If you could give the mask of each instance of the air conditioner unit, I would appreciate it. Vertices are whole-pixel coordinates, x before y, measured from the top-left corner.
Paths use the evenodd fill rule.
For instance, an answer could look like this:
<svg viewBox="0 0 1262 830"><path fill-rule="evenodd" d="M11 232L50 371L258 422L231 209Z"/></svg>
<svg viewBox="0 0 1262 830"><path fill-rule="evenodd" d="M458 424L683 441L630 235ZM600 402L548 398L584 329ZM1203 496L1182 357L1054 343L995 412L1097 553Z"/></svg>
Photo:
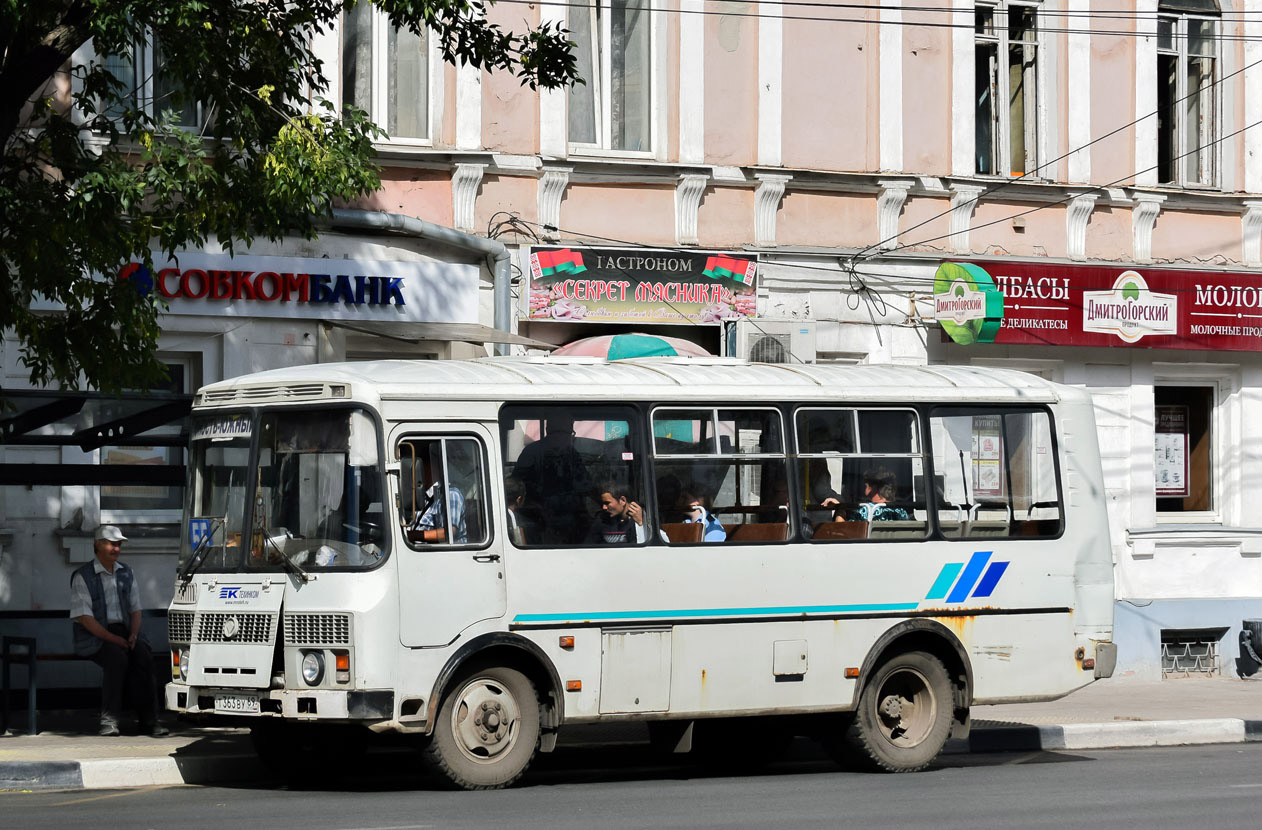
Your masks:
<svg viewBox="0 0 1262 830"><path fill-rule="evenodd" d="M754 362L773 363L814 363L816 359L816 325L815 321L753 319L737 321L735 325L734 345L729 354Z"/></svg>

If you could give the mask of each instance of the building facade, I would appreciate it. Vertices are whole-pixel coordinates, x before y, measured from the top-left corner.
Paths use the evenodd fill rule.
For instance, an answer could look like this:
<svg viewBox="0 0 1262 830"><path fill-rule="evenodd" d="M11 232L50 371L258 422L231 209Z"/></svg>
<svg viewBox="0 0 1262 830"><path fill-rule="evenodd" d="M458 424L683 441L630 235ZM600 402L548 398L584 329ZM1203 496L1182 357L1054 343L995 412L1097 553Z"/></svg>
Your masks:
<svg viewBox="0 0 1262 830"><path fill-rule="evenodd" d="M1262 0L1137 0L1104 8L1083 0L794 5L720 0L591 0L590 4L500 2L487 13L502 26L559 22L570 30L586 85L536 92L509 76L444 64L432 39L394 31L376 10L359 8L315 42L332 82L331 100L366 108L392 137L378 146L384 186L357 208L413 217L505 244L513 257L512 326L519 335L557 345L598 333L647 330L691 339L714 353L789 360L1007 366L1092 390L1105 465L1109 536L1115 560L1119 673L1159 678L1164 668L1232 672L1240 621L1262 612L1262 401L1262 44ZM181 317L164 327L163 354L194 356L186 387L269 365L374 354L321 321L242 321L212 314ZM56 580L31 569L29 587L10 580L8 608L60 608L57 585L69 572L51 538L75 496L8 489L0 511L16 561L53 561ZM951 337L934 312L943 262L975 264L1004 296L1004 318L992 343ZM434 258L421 243L334 236L312 245L295 241L260 255L389 261ZM1121 308L1164 306L1135 320L1087 320L1087 294ZM476 318L461 321L493 325L492 273L482 268ZM173 560L167 549L152 558L154 574L169 574ZM37 461L31 449L7 448L5 461Z"/></svg>

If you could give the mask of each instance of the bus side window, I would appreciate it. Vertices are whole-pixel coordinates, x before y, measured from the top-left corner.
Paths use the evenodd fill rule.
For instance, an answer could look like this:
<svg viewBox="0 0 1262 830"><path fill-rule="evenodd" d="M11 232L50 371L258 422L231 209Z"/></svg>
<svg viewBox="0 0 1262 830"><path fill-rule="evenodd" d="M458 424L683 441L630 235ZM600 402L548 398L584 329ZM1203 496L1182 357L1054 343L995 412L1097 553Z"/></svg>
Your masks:
<svg viewBox="0 0 1262 830"><path fill-rule="evenodd" d="M924 463L917 412L910 409L876 408L803 408L795 413L797 450L795 464L803 502L804 534L819 542L857 540L890 541L925 538L929 528L923 471Z"/></svg>
<svg viewBox="0 0 1262 830"><path fill-rule="evenodd" d="M485 456L479 441L466 437L409 437L400 442L397 452L401 468L399 503L399 519L406 538L413 546L451 545L455 546L484 544L488 538Z"/></svg>
<svg viewBox="0 0 1262 830"><path fill-rule="evenodd" d="M524 404L504 406L500 414L501 443L504 455L505 500L510 540L519 547L557 547L643 544L655 534L644 507L643 466L640 451L641 418L635 409L621 405L590 405Z"/></svg>
<svg viewBox="0 0 1262 830"><path fill-rule="evenodd" d="M751 407L746 409L660 408L653 415L657 519L669 544L785 542L792 536L786 459L780 413L776 409ZM700 524L700 532L690 528Z"/></svg>
<svg viewBox="0 0 1262 830"><path fill-rule="evenodd" d="M935 408L930 419L935 472L941 488L937 494L938 522L944 537L970 539L993 537L1054 537L1060 534L1062 518L1056 459L1049 414L1038 410L1015 411L1003 408L971 409Z"/></svg>

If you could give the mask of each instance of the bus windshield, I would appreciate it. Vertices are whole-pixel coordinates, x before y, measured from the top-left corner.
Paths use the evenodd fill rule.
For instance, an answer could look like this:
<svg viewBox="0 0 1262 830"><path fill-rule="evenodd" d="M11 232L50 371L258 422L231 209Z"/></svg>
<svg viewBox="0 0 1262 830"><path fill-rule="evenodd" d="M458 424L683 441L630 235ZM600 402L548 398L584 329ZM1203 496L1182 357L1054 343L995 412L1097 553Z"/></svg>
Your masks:
<svg viewBox="0 0 1262 830"><path fill-rule="evenodd" d="M233 413L195 418L192 428L190 462L191 474L187 509L188 527L182 543L179 565L182 574L185 570L230 571L239 568L250 447L253 419L248 413Z"/></svg>
<svg viewBox="0 0 1262 830"><path fill-rule="evenodd" d="M258 425L258 468L255 476L248 567L261 570L294 569L359 569L372 567L383 559L388 548L384 532L384 475L381 462L379 430L372 418L361 409L346 408L326 411L290 410L263 412Z"/></svg>

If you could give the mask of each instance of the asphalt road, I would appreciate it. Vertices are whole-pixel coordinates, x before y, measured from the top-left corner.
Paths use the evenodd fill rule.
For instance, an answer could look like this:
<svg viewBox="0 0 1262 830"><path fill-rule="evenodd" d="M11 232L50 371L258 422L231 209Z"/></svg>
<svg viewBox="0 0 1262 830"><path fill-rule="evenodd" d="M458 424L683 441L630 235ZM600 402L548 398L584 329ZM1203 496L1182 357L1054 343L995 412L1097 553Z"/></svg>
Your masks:
<svg viewBox="0 0 1262 830"><path fill-rule="evenodd" d="M184 787L113 791L0 793L0 827L28 830L88 828L190 828L294 830L384 830L499 828L553 830L608 828L905 828L959 829L1103 827L1115 830L1262 828L1262 743L1213 746L1084 752L946 756L931 770L913 775L879 775L842 771L808 751L761 772L736 775L702 772L694 767L660 763L639 751L570 750L545 758L517 789L472 793L442 791L405 757L374 760L374 766L334 789L296 789L271 781L233 787Z"/></svg>

